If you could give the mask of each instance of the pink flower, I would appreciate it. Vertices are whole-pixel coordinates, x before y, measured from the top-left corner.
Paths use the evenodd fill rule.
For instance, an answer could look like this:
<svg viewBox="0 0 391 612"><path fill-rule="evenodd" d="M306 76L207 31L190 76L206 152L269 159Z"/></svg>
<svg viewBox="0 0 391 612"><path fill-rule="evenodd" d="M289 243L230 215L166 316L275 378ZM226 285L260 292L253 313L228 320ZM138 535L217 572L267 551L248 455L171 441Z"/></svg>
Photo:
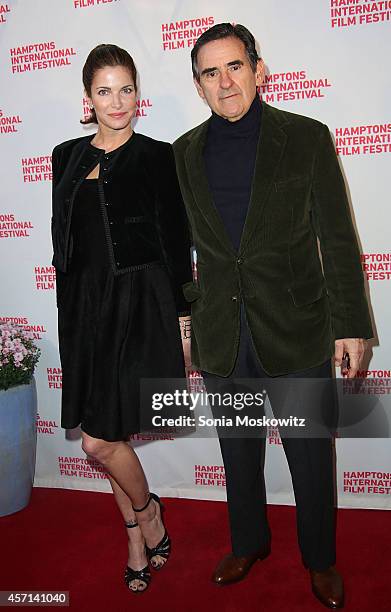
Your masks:
<svg viewBox="0 0 391 612"><path fill-rule="evenodd" d="M33 372L36 363L40 355L40 351L35 344L34 339L34 333L24 330L22 326L18 325L4 324L0 324L0 386L2 389L3 378L7 370L7 381L10 369L12 374L12 368L15 372ZM26 365L25 360L26 356L32 361Z"/></svg>

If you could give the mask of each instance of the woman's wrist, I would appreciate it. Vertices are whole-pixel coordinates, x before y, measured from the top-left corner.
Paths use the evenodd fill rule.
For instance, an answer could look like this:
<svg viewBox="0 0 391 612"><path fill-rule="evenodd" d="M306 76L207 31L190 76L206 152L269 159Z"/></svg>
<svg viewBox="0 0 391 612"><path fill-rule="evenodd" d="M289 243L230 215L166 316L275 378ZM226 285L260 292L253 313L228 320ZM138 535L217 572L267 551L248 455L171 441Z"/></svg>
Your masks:
<svg viewBox="0 0 391 612"><path fill-rule="evenodd" d="M191 321L190 317L185 319L181 319L180 318L179 323L181 334L182 341L183 340L190 340L191 338Z"/></svg>

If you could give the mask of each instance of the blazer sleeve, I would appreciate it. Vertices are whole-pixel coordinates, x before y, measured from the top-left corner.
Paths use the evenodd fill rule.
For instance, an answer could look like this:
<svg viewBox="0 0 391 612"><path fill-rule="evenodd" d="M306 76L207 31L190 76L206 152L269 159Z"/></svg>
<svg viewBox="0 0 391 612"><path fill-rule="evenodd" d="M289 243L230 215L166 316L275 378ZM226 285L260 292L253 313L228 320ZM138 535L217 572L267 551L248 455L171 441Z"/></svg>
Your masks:
<svg viewBox="0 0 391 612"><path fill-rule="evenodd" d="M172 147L169 143L164 143L164 148L156 162L158 173L157 177L159 194L157 201L157 210L158 228L163 255L170 274L177 310L179 316L185 316L190 314L189 305L184 298L182 290L182 285L192 280L191 256L190 251L191 244L190 239L188 221L178 181Z"/></svg>
<svg viewBox="0 0 391 612"><path fill-rule="evenodd" d="M367 300L364 288L364 282L359 248L352 220L344 181L329 130L326 125L322 125L314 165L312 188L313 207L312 212L315 229L319 239L324 273L331 311L333 330L335 339L348 338L372 338L373 333Z"/></svg>
<svg viewBox="0 0 391 612"><path fill-rule="evenodd" d="M51 232L53 255L52 264L54 260L56 240L56 231L58 231L56 223L56 216L54 206L54 193L57 183L59 179L61 155L61 151L57 145L53 150L51 158L52 160L52 207L51 228ZM56 268L56 303L58 307L59 301L59 295L61 292L61 287L63 280L63 273Z"/></svg>

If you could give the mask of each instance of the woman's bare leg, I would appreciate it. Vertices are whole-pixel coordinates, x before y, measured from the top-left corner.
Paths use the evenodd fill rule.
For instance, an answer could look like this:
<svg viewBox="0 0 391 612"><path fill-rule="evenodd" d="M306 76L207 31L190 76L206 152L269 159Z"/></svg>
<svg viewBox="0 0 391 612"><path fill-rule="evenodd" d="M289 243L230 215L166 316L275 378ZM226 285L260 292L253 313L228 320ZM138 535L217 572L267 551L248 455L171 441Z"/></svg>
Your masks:
<svg viewBox="0 0 391 612"><path fill-rule="evenodd" d="M125 442L110 442L100 439L94 438L83 432L83 438L82 447L85 453L98 461L106 470L130 499L134 507L138 507L144 505L149 493L148 484L141 464L133 448Z"/></svg>
<svg viewBox="0 0 391 612"><path fill-rule="evenodd" d="M90 456L97 460L106 470L109 476L115 498L122 515L127 522L136 520L141 527L127 529L129 541L129 557L135 565L128 565L134 569L142 569L147 564L145 555L144 542L139 536L144 536L146 544L151 548L157 545L164 535L164 528L160 516L160 506L153 500L143 512L137 514L137 520L133 511L132 506L139 508L144 506L148 500L149 494L148 484L141 464L133 448L125 442L111 442L91 437L83 431L83 450ZM158 563L165 563L165 558L157 557ZM143 559L145 563L138 567Z"/></svg>
<svg viewBox="0 0 391 612"><path fill-rule="evenodd" d="M139 526L126 528L128 539L128 566L136 571L145 568L148 563L145 548L145 541ZM129 498L114 480L112 476L108 475L109 480L113 491L114 497L125 523L131 525L137 525L137 520L132 508L132 504ZM144 590L146 587L144 582L136 579L133 579L130 584L131 590Z"/></svg>

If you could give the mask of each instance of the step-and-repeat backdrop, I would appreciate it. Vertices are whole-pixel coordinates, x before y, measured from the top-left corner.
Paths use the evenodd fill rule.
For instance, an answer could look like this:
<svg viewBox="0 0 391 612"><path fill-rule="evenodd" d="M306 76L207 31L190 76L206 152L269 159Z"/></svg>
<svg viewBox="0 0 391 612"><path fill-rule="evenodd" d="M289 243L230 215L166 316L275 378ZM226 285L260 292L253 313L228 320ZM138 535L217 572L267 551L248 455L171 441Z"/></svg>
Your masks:
<svg viewBox="0 0 391 612"><path fill-rule="evenodd" d="M1 271L0 321L14 321L33 331L43 354L36 375L39 401L36 485L102 491L110 490L103 468L85 457L80 445L80 431L64 432L59 425L62 376L57 345L57 328L55 296L55 271L51 265L50 219L51 215L51 150L59 142L90 133L94 128L84 127L78 122L88 111L81 82L81 70L89 50L101 42L115 43L129 50L136 63L140 76L136 131L170 142L208 117L209 110L197 95L191 77L190 51L197 37L213 24L225 21L245 24L254 33L268 70L261 96L271 105L318 119L330 126L348 185L363 254L362 259L378 335L361 375L366 377L371 393L387 395L391 382L391 349L388 324L391 276L391 258L389 234L389 191L391 139L391 112L389 58L391 54L391 1L363 0L246 0L191 1L187 0L0 0L0 49L1 77L0 118L1 169L0 240ZM217 439L178 439L166 433L159 436L134 436L134 444L147 472L151 488L162 495L225 500L224 471ZM348 507L391 508L391 443L387 438L369 439L337 439L339 506ZM266 467L268 498L271 503L294 503L288 468L277 430L268 431Z"/></svg>

